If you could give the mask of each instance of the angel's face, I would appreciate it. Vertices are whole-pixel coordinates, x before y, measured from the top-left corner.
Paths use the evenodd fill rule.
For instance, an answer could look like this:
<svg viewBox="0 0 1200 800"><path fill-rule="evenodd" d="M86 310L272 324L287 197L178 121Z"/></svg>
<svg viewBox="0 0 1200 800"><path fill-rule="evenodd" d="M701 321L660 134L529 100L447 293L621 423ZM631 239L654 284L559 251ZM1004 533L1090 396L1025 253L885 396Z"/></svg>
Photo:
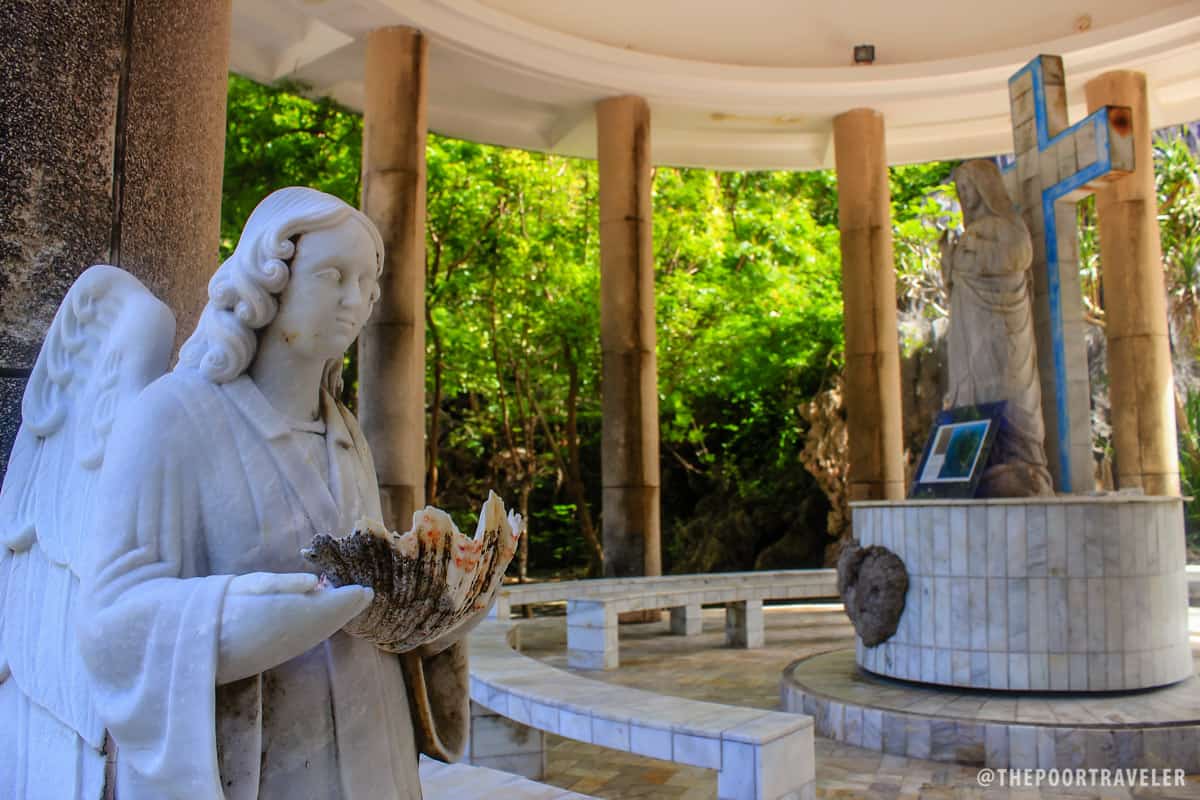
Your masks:
<svg viewBox="0 0 1200 800"><path fill-rule="evenodd" d="M379 294L374 241L361 222L349 217L335 226L306 233L298 239L291 265L291 276L279 300L279 310L271 325L271 333L278 336L300 355L324 361L340 358L362 329Z"/></svg>

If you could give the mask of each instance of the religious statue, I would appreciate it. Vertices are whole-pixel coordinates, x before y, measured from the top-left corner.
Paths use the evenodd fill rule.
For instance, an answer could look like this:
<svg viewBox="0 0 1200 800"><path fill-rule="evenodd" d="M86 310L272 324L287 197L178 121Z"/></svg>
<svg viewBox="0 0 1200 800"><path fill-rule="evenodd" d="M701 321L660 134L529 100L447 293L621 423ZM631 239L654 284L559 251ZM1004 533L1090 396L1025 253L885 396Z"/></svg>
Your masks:
<svg viewBox="0 0 1200 800"><path fill-rule="evenodd" d="M0 797L141 800L419 800L418 751L452 761L462 754L470 719L465 633L485 615L521 525L493 498L485 508L490 539L465 540L435 508L418 513L414 532L403 537L355 520L382 518L372 456L354 417L337 399L343 353L360 333L378 296L384 249L378 231L365 215L330 195L301 187L271 193L251 214L235 251L212 276L207 304L173 371L166 372L176 327L172 313L127 272L108 266L91 267L72 287L54 319L23 398L23 419L0 500ZM467 605L449 609L445 600L403 606L401 586L471 586ZM396 568L356 564L373 553L395 560ZM373 592L355 575L384 575ZM350 533L343 548L327 536Z"/></svg>
<svg viewBox="0 0 1200 800"><path fill-rule="evenodd" d="M1030 268L1033 247L1029 232L1009 198L996 165L988 160L971 160L958 167L953 175L963 215L964 233L943 240L942 272L950 298L948 407L958 407L997 402L1005 403L1002 419L989 461L978 488L980 497L1016 497L1054 494L1044 449L1044 426L1031 301Z"/></svg>

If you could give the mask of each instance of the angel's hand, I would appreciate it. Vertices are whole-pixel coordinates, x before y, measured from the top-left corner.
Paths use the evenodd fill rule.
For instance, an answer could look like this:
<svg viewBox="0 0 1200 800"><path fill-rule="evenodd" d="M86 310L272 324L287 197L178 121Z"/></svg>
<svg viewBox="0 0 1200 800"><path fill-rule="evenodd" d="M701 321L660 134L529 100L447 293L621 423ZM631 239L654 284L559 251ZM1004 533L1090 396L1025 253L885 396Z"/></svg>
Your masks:
<svg viewBox="0 0 1200 800"><path fill-rule="evenodd" d="M218 657L217 683L224 684L262 672L301 654L330 636L365 609L374 596L371 589L356 585L335 588L319 585L316 576L303 573L281 574L260 572L236 576L230 584L222 611Z"/></svg>
<svg viewBox="0 0 1200 800"><path fill-rule="evenodd" d="M317 576L307 573L280 573L256 572L237 576L230 582L229 594L257 595L278 594L302 594L312 591L317 587L319 580Z"/></svg>

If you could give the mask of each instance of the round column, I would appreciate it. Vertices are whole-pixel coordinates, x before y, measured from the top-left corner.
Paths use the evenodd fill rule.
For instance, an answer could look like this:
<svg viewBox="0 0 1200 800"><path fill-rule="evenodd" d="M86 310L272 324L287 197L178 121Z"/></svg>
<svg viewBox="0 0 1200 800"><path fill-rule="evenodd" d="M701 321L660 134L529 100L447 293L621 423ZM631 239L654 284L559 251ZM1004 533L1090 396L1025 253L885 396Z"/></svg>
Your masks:
<svg viewBox="0 0 1200 800"><path fill-rule="evenodd" d="M596 107L598 134L601 284L603 545L606 576L661 575L659 446L651 195L650 115L647 103L638 97L620 97L599 102Z"/></svg>
<svg viewBox="0 0 1200 800"><path fill-rule="evenodd" d="M841 238L846 364L846 402L850 457L848 490L850 500L903 499L905 494L898 332L888 177L883 115L871 109L855 109L834 118L835 157L838 186L838 221Z"/></svg>
<svg viewBox="0 0 1200 800"><path fill-rule="evenodd" d="M76 278L93 263L108 263L127 269L172 308L178 319L177 343L190 333L206 300L206 283L217 265L231 16L229 0L138 0L48 0L0 9L0 72L7 77L0 87L0 292L0 479L20 420L20 402L28 376L57 307Z"/></svg>
<svg viewBox="0 0 1200 800"><path fill-rule="evenodd" d="M380 299L358 341L358 415L377 467L385 525L407 531L413 512L424 505L425 328L424 307L425 278L426 106L427 41L418 31L403 26L374 30L367 37L364 116L363 210L379 228L386 249Z"/></svg>
<svg viewBox="0 0 1200 800"><path fill-rule="evenodd" d="M1112 71L1088 81L1085 88L1089 113L1105 105L1128 106L1132 111L1135 171L1096 191L1096 200L1103 280L1116 480L1118 488L1140 487L1150 495L1180 495L1173 378L1154 176L1152 141L1145 75L1131 71Z"/></svg>

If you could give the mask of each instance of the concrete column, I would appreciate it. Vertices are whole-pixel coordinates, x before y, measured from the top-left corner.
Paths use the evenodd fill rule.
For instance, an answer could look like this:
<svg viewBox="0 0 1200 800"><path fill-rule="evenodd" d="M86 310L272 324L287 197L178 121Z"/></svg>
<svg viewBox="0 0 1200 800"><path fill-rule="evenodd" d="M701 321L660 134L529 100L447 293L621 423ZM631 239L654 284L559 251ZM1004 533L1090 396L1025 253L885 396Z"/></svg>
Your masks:
<svg viewBox="0 0 1200 800"><path fill-rule="evenodd" d="M730 603L726 605L726 618L725 637L727 646L750 649L762 648L765 643L765 630L762 600L750 600Z"/></svg>
<svg viewBox="0 0 1200 800"><path fill-rule="evenodd" d="M132 272L173 309L178 319L178 341L191 332L206 299L206 283L217 265L231 16L229 0L46 0L0 8L0 113L5 133L0 136L0 369L0 479L20 420L20 399L43 338L66 291L83 270L96 263L111 263Z"/></svg>
<svg viewBox="0 0 1200 800"><path fill-rule="evenodd" d="M850 457L848 494L851 500L903 499L905 495L898 331L889 193L883 115L871 109L855 109L834 118L834 135L842 257L846 362L845 390Z"/></svg>
<svg viewBox="0 0 1200 800"><path fill-rule="evenodd" d="M503 590L497 595L491 608L488 613L488 618L500 621L506 621L512 618L512 610L508 596L502 594Z"/></svg>
<svg viewBox="0 0 1200 800"><path fill-rule="evenodd" d="M545 733L541 730L532 728L496 713L471 700L470 705L470 728L468 750L465 760L472 765L500 770L534 780L541 780L545 773Z"/></svg>
<svg viewBox="0 0 1200 800"><path fill-rule="evenodd" d="M1153 157L1145 75L1130 71L1107 72L1087 82L1085 89L1089 112L1105 105L1128 106L1132 111L1135 171L1096 190L1096 201L1104 291L1109 373L1117 488L1141 487L1149 495L1178 495L1180 491L1173 378L1154 177Z"/></svg>
<svg viewBox="0 0 1200 800"><path fill-rule="evenodd" d="M379 228L386 249L380 299L358 342L358 414L365 436L371 446L379 478L384 520L391 529L408 530L413 512L424 505L425 368L424 247L426 172L426 81L427 41L418 31L401 26L372 31L367 37L364 116L363 173L363 210Z"/></svg>
<svg viewBox="0 0 1200 800"><path fill-rule="evenodd" d="M651 195L650 117L647 102L634 96L602 100L596 107L598 134L601 282L603 544L606 576L661 575L659 446Z"/></svg>
<svg viewBox="0 0 1200 800"><path fill-rule="evenodd" d="M670 608L670 629L672 634L688 636L701 635L703 626L702 606L699 603Z"/></svg>
<svg viewBox="0 0 1200 800"><path fill-rule="evenodd" d="M619 645L618 620L614 602L608 600L570 599L567 605L567 636L568 666L574 669L595 670L610 670L619 667Z"/></svg>

